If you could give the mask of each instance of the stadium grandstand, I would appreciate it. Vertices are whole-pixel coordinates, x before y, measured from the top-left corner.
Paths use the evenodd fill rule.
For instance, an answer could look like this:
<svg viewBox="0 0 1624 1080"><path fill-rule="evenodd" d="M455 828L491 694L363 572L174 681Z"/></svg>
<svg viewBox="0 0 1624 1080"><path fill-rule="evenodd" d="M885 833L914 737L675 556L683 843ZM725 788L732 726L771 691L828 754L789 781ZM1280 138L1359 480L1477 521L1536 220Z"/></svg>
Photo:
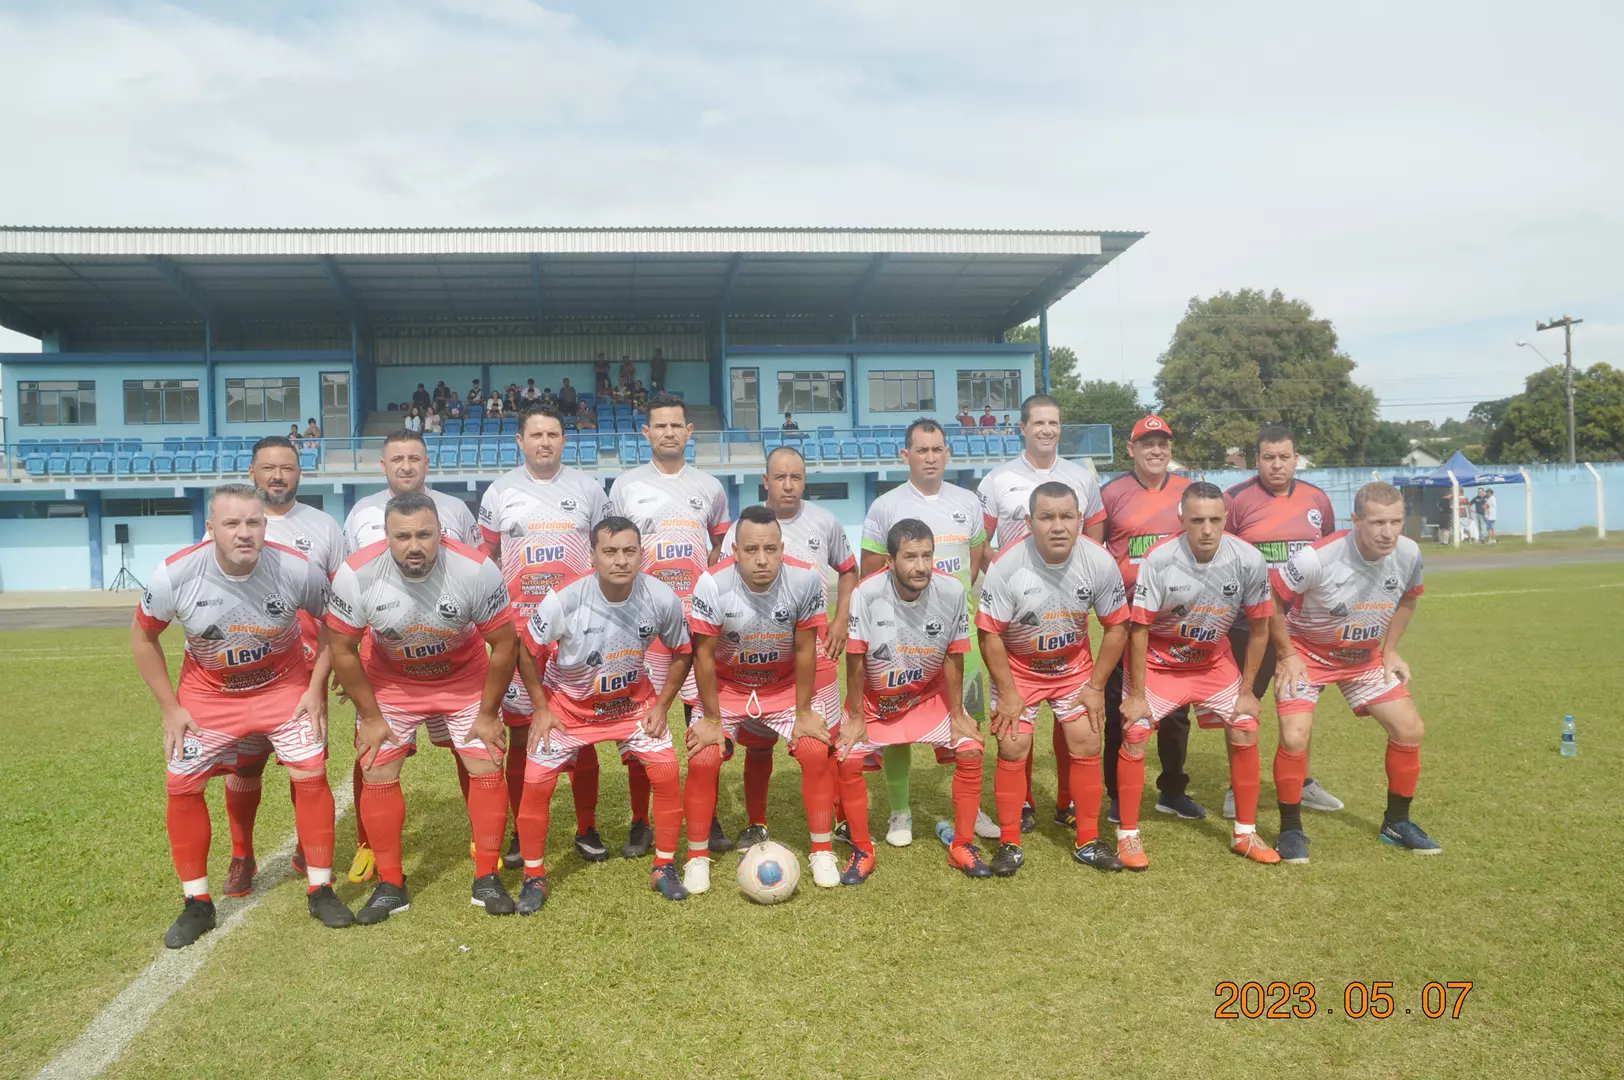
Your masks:
<svg viewBox="0 0 1624 1080"><path fill-rule="evenodd" d="M856 229L438 229L345 230L0 228L0 325L42 340L42 353L0 354L4 399L0 590L104 588L125 564L138 573L201 534L206 489L247 472L251 444L265 435L297 435L305 473L299 497L341 520L355 500L381 488L380 439L426 402L436 413L426 430L435 487L473 502L496 475L519 464L513 400L574 391L564 463L611 478L650 454L639 432L642 402L661 392L683 398L696 428L688 459L724 482L733 511L758 500L763 455L790 442L808 459L808 492L855 531L868 504L907 475L897 455L905 425L920 415L937 418L950 435L954 481L966 485L1020 450L1019 402L1047 385L1047 310L1143 236L1137 232ZM1067 428L1061 452L1073 458L1110 458L1109 427ZM1006 343L1006 331L1037 318L1041 344Z"/></svg>

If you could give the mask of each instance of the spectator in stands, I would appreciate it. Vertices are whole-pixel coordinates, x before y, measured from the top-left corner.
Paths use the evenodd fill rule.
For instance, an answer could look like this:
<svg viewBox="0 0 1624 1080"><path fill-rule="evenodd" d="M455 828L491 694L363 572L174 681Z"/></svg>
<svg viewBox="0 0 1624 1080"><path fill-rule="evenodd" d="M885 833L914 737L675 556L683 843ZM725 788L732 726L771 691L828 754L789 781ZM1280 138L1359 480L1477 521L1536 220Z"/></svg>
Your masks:
<svg viewBox="0 0 1624 1080"><path fill-rule="evenodd" d="M584 431L593 430L597 428L594 411L583 401L576 412L577 422L577 430Z"/></svg>
<svg viewBox="0 0 1624 1080"><path fill-rule="evenodd" d="M443 410L450 398L451 392L446 383L442 380L437 382L432 394L432 407L438 410Z"/></svg>
<svg viewBox="0 0 1624 1080"><path fill-rule="evenodd" d="M800 429L798 423L794 421L791 413L787 411L784 415L784 421L782 426L782 430L788 432L798 432Z"/></svg>
<svg viewBox="0 0 1624 1080"><path fill-rule="evenodd" d="M595 394L606 395L610 393L612 386L610 378L609 363L603 352L598 353L594 362Z"/></svg>
<svg viewBox="0 0 1624 1080"><path fill-rule="evenodd" d="M962 428L967 429L973 429L977 426L975 417L965 406L961 405L961 408L956 417Z"/></svg>
<svg viewBox="0 0 1624 1080"><path fill-rule="evenodd" d="M623 355L619 370L619 385L629 393L635 384L635 365L627 355Z"/></svg>
<svg viewBox="0 0 1624 1080"><path fill-rule="evenodd" d="M517 414L524 403L522 392L515 382L509 386L505 396L505 409L510 414Z"/></svg>
<svg viewBox="0 0 1624 1080"><path fill-rule="evenodd" d="M1010 414L1005 413L1000 424L1000 434L1007 435L1011 435L1016 434L1014 426L1011 421Z"/></svg>
<svg viewBox="0 0 1624 1080"><path fill-rule="evenodd" d="M558 408L558 399L550 387L546 387L541 391L540 400L541 403Z"/></svg>
<svg viewBox="0 0 1624 1080"><path fill-rule="evenodd" d="M649 399L649 392L640 379L638 380L633 388L632 395L633 401L638 404L646 404Z"/></svg>
<svg viewBox="0 0 1624 1080"><path fill-rule="evenodd" d="M580 405L578 392L571 384L569 377L564 377L558 396L558 407L560 412L567 416L576 413Z"/></svg>
<svg viewBox="0 0 1624 1080"><path fill-rule="evenodd" d="M322 431L315 418L307 418L307 425L303 434L305 438L319 441L322 437Z"/></svg>
<svg viewBox="0 0 1624 1080"><path fill-rule="evenodd" d="M470 406L483 403L487 397L481 388L480 379L474 379L470 388L465 398L466 403Z"/></svg>
<svg viewBox="0 0 1624 1080"><path fill-rule="evenodd" d="M290 431L288 437L292 443L296 451L303 449L302 438L297 424L290 426Z"/></svg>
<svg viewBox="0 0 1624 1080"><path fill-rule="evenodd" d="M503 413L503 397L498 393L494 391L487 397L485 409L486 415L500 418Z"/></svg>
<svg viewBox="0 0 1624 1080"><path fill-rule="evenodd" d="M412 396L411 405L420 410L426 410L431 403L431 397L424 384L419 382Z"/></svg>
<svg viewBox="0 0 1624 1080"><path fill-rule="evenodd" d="M464 415L463 405L457 393L453 392L448 408L448 415L450 419L462 419Z"/></svg>
<svg viewBox="0 0 1624 1080"><path fill-rule="evenodd" d="M430 409L424 420L422 431L426 433L440 434L443 430L443 422L438 409L432 403Z"/></svg>
<svg viewBox="0 0 1624 1080"><path fill-rule="evenodd" d="M653 390L656 394L663 393L666 388L666 361L660 348L655 348L650 363L651 376L650 381Z"/></svg>
<svg viewBox="0 0 1624 1080"><path fill-rule="evenodd" d="M408 412L403 425L406 430L419 433L423 430L423 418L418 408L414 405Z"/></svg>
<svg viewBox="0 0 1624 1080"><path fill-rule="evenodd" d="M529 378L522 394L523 401L528 404L537 401L540 397L540 393L536 388L534 378Z"/></svg>
<svg viewBox="0 0 1624 1080"><path fill-rule="evenodd" d="M995 428L998 422L996 416L989 407L984 407L984 411L979 420L979 426L983 429L988 429Z"/></svg>

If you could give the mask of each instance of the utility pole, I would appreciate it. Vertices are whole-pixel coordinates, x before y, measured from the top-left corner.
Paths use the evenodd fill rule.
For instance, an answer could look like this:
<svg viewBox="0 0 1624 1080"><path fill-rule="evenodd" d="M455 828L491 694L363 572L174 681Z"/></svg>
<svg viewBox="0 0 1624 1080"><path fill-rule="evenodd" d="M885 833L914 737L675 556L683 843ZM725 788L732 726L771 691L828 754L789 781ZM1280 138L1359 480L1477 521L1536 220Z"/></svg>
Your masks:
<svg viewBox="0 0 1624 1080"><path fill-rule="evenodd" d="M1544 322L1536 322L1536 331L1543 331L1560 327L1564 329L1565 339L1565 381L1567 424L1567 459L1570 464L1576 463L1574 392L1572 352L1572 327L1585 321L1565 314L1559 319L1554 318Z"/></svg>

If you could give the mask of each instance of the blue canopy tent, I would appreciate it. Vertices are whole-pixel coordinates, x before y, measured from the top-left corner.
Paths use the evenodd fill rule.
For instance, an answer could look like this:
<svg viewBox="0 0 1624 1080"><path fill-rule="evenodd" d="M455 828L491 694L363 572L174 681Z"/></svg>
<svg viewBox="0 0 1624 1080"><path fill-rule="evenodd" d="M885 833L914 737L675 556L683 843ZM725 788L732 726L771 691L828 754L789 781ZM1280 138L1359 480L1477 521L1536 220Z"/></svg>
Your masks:
<svg viewBox="0 0 1624 1080"><path fill-rule="evenodd" d="M1486 486L1505 484L1523 483L1524 479L1520 472L1493 472L1481 470L1457 450L1445 464L1427 473L1412 476L1394 477L1392 481L1398 487L1450 487L1452 483L1458 483L1461 487Z"/></svg>
<svg viewBox="0 0 1624 1080"><path fill-rule="evenodd" d="M1429 519L1440 531L1439 541L1459 545L1462 522L1457 520L1458 511L1451 496L1443 497L1444 508L1428 507L1427 489L1450 489L1456 485L1463 489L1508 484L1522 484L1526 480L1521 472L1496 472L1481 470L1457 450L1446 463L1430 472L1409 476L1394 477L1391 482L1402 489L1414 489L1405 491L1406 533L1419 540L1421 524ZM1468 523L1470 533L1476 529Z"/></svg>

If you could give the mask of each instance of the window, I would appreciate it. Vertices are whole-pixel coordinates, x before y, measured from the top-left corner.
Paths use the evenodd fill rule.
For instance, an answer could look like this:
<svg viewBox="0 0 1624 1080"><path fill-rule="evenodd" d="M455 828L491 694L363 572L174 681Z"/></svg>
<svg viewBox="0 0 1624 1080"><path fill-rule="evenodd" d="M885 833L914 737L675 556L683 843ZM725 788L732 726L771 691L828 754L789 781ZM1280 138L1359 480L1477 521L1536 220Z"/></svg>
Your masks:
<svg viewBox="0 0 1624 1080"><path fill-rule="evenodd" d="M846 411L846 377L843 371L827 372L782 372L778 374L778 412L810 413L842 413Z"/></svg>
<svg viewBox="0 0 1624 1080"><path fill-rule="evenodd" d="M92 425L96 424L95 385L94 381L28 381L17 383L19 402L19 424L26 426L57 426Z"/></svg>
<svg viewBox="0 0 1624 1080"><path fill-rule="evenodd" d="M147 380L125 380L124 385L125 407L125 423L131 425L192 424L199 423L199 382L195 379L151 379Z"/></svg>
<svg viewBox="0 0 1624 1080"><path fill-rule="evenodd" d="M228 423L252 423L282 421L293 423L301 420L300 382L298 377L230 379L226 380L227 406L226 419Z"/></svg>
<svg viewBox="0 0 1624 1080"><path fill-rule="evenodd" d="M803 499L809 501L842 501L849 498L849 485L844 482L813 482L805 485L802 495ZM758 485L758 503L765 504L767 500L766 487Z"/></svg>
<svg viewBox="0 0 1624 1080"><path fill-rule="evenodd" d="M873 371L869 373L869 412L933 412L936 407L934 376L933 371L903 370Z"/></svg>
<svg viewBox="0 0 1624 1080"><path fill-rule="evenodd" d="M1021 385L1019 370L980 370L976 371L959 371L958 376L958 389L959 405L976 412L987 409L997 412L1014 410L1019 407L1021 399Z"/></svg>
<svg viewBox="0 0 1624 1080"><path fill-rule="evenodd" d="M111 518L129 518L159 516L190 516L193 511L190 500L183 498L136 498L116 499L110 498L103 501L102 511L105 516Z"/></svg>

